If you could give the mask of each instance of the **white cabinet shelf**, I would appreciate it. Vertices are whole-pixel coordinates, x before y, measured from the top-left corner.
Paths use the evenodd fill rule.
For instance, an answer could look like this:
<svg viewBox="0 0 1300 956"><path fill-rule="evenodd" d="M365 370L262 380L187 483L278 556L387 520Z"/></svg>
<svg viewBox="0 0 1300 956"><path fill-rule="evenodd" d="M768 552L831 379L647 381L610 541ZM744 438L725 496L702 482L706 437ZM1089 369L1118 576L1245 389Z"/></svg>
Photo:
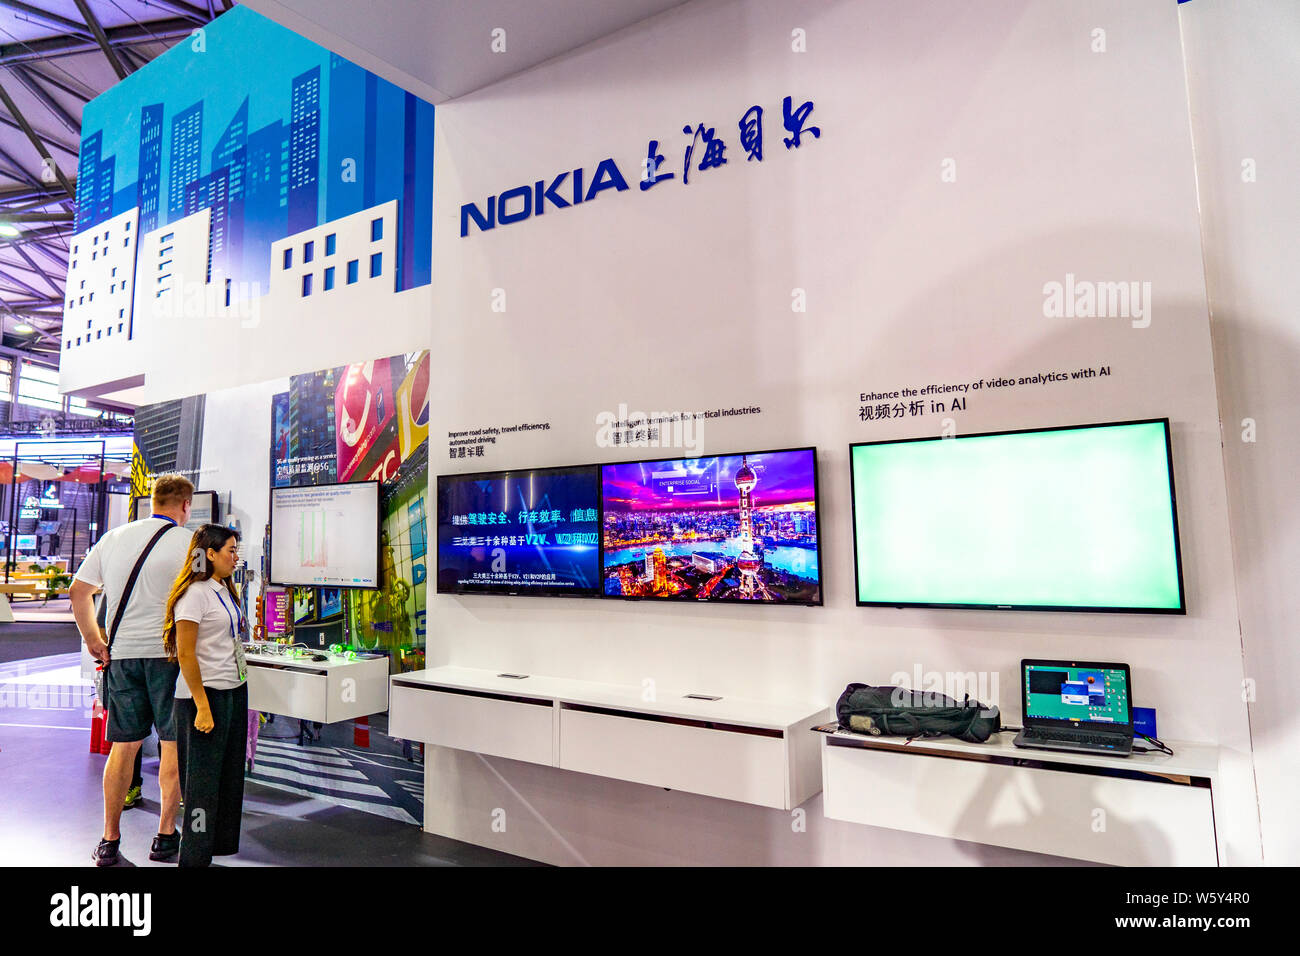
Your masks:
<svg viewBox="0 0 1300 956"><path fill-rule="evenodd" d="M390 735L403 739L557 767L562 769L776 808L793 809L815 794L821 786L818 742L808 731L830 715L827 707L725 697L714 700L692 698L683 693L660 693L648 701L639 687L531 675L518 678L481 670L446 666L391 677Z"/></svg>
<svg viewBox="0 0 1300 956"><path fill-rule="evenodd" d="M324 723L332 723L384 712L389 709L388 694L389 660L385 657L351 660L331 654L325 662L248 655L249 710Z"/></svg>
<svg viewBox="0 0 1300 956"><path fill-rule="evenodd" d="M1218 774L1218 748L1171 741L1175 756L1143 753L1126 758L1016 748L1004 733L981 745L946 739L906 741L901 738L871 738L840 731L822 736L823 808L828 818L1116 865L1216 865L1219 861L1212 790Z"/></svg>

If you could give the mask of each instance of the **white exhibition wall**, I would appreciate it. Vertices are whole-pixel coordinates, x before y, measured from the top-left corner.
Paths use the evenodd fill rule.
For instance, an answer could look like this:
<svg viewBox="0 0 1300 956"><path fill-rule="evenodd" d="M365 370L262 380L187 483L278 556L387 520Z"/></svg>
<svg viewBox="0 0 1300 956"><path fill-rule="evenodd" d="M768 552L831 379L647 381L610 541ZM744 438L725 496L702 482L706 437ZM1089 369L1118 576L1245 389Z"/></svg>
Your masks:
<svg viewBox="0 0 1300 956"><path fill-rule="evenodd" d="M1225 764L1215 812L1231 864L1261 859L1208 312L1177 5L1169 2L1023 0L990 4L697 0L523 74L440 107L436 119L432 439L433 473L670 456L675 450L599 445L599 414L757 407L761 412L707 420L699 454L810 445L819 447L824 608L691 606L556 599L429 597L429 661L737 696L832 703L848 681L889 682L901 673L990 673L1009 722L1019 722L1017 666L1020 657L1115 659L1132 664L1137 704L1157 707L1161 737L1220 744ZM853 601L847 445L853 441L939 434L947 417L961 433L1165 416L1171 419L1189 613L1185 617L858 608ZM784 814L457 752L430 750L430 830L555 863L895 863L1025 859L1011 852L823 821L819 799L808 804L805 833ZM460 236L460 207L582 167L587 184L611 156L630 188L607 190L582 204ZM862 421L860 394L1103 368L1109 376L979 389L961 410ZM1137 297L1123 315L1053 317L1045 286L1132 282ZM726 165L682 176L683 126L710 125L727 144ZM498 435L473 462L443 458L442 434L524 423L550 427ZM816 102L808 121L822 131L795 150L783 147L782 98ZM764 160L746 161L736 122L754 104L764 107ZM643 191L637 183L651 138L676 178Z"/></svg>
<svg viewBox="0 0 1300 956"><path fill-rule="evenodd" d="M1251 723L1265 863L1300 863L1300 823L1294 811L1300 780L1300 721L1295 713L1293 688L1300 673L1300 645L1294 640L1300 612L1300 501L1295 493L1300 457L1292 423L1300 364L1300 326L1295 309L1300 293L1293 238L1300 219L1300 184L1295 175L1295 158L1300 152L1300 123L1293 91L1300 85L1300 6L1287 0L1191 0L1181 11L1224 444L1246 672L1253 692Z"/></svg>

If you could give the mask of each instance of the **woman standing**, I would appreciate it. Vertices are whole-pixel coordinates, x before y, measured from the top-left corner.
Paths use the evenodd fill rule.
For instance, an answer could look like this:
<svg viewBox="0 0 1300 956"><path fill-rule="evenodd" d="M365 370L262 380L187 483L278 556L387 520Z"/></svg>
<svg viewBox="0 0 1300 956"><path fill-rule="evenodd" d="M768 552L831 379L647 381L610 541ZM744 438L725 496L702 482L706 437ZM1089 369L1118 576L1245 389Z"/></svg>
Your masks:
<svg viewBox="0 0 1300 956"><path fill-rule="evenodd" d="M206 524L193 534L189 562L177 577L166 606L164 642L169 656L179 660L180 672L175 693L174 713L177 731L177 753L184 811L179 861L180 866L207 866L213 856L238 853L242 810L247 723L246 668L242 644L245 624L231 577L238 561L238 532L220 525Z"/></svg>

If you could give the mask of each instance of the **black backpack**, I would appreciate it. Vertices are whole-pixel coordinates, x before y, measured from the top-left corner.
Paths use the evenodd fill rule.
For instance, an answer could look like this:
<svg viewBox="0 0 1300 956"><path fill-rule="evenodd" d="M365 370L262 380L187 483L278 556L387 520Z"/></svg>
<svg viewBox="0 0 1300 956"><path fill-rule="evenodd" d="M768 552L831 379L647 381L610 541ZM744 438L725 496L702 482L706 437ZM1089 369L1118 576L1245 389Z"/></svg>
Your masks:
<svg viewBox="0 0 1300 956"><path fill-rule="evenodd" d="M905 736L909 738L952 736L963 741L983 743L1002 728L998 707L987 708L967 696L961 703L944 694L890 686L875 686L852 682L837 701L836 711L840 727L851 732L876 736Z"/></svg>

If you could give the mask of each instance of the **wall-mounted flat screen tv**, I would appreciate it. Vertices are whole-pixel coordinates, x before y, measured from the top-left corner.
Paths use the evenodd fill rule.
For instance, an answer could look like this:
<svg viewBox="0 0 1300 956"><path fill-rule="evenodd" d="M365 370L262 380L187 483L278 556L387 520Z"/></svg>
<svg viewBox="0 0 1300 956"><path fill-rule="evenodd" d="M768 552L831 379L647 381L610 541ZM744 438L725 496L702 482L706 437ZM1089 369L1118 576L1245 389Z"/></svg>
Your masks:
<svg viewBox="0 0 1300 956"><path fill-rule="evenodd" d="M600 595L600 494L598 465L438 476L438 558L437 591L441 593L592 597Z"/></svg>
<svg viewBox="0 0 1300 956"><path fill-rule="evenodd" d="M880 606L1170 613L1186 613L1168 419L1150 420L857 444L850 446L857 603Z"/></svg>
<svg viewBox="0 0 1300 956"><path fill-rule="evenodd" d="M377 589L380 583L379 559L380 507L379 484L376 480L303 486L271 488L270 509L271 539L271 584L301 587L341 587L359 589Z"/></svg>
<svg viewBox="0 0 1300 956"><path fill-rule="evenodd" d="M670 459L603 465L601 471L603 522L603 593L610 597L726 602L754 602L821 605L822 587L818 518L818 492L815 448L805 448L686 459Z"/></svg>

